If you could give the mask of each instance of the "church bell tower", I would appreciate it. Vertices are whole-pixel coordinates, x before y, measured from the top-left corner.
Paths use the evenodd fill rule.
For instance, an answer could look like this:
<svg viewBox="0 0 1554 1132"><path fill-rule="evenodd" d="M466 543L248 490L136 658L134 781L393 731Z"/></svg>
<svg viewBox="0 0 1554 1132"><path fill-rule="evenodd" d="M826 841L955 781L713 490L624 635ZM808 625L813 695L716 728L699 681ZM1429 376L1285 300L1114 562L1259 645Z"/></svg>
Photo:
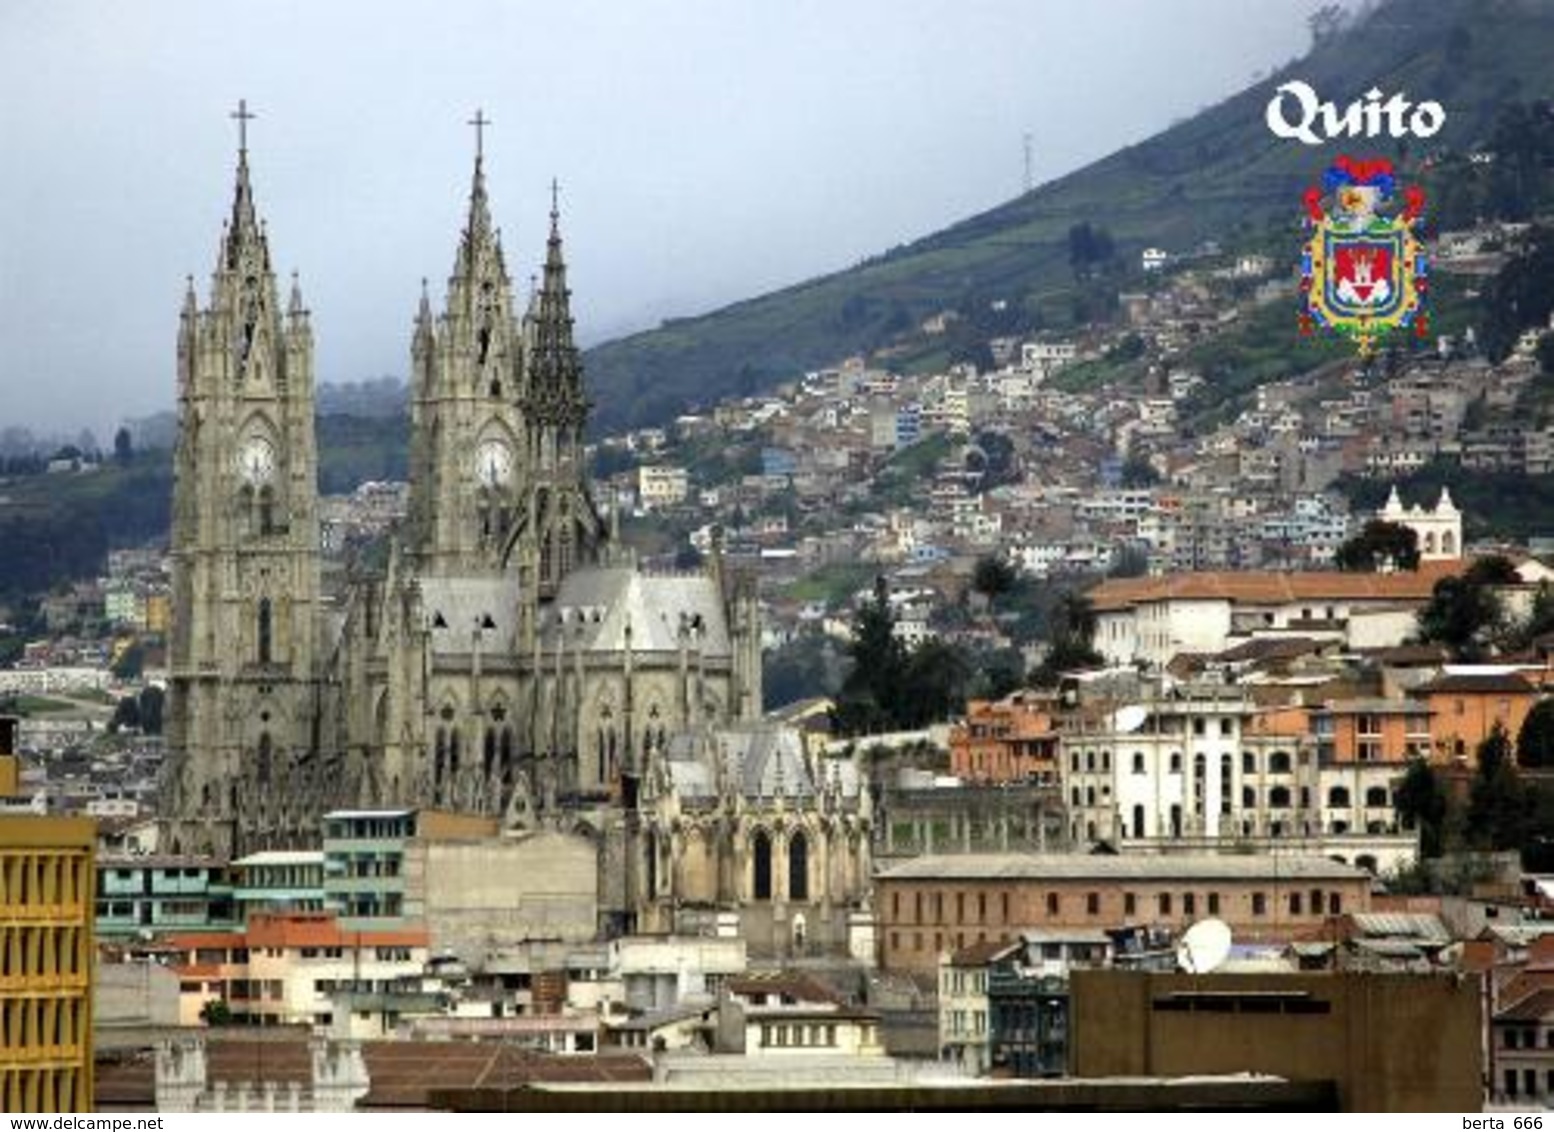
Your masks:
<svg viewBox="0 0 1554 1132"><path fill-rule="evenodd" d="M240 143L232 209L222 236L207 307L200 308L192 280L185 295L178 337L178 437L175 458L172 545L174 599L168 727L170 814L167 845L176 851L238 852L310 838L308 779L318 776L320 574L312 330L295 277L283 309L265 229L254 204L245 134L251 113L239 104Z"/></svg>
<svg viewBox="0 0 1554 1132"><path fill-rule="evenodd" d="M421 572L430 575L491 572L501 569L504 546L517 518L521 469L527 457L517 401L524 359L523 342L499 234L491 219L484 172L483 133L490 120L476 112L477 152L468 210L442 315L435 319L424 287L412 342L411 379L412 412L410 542Z"/></svg>

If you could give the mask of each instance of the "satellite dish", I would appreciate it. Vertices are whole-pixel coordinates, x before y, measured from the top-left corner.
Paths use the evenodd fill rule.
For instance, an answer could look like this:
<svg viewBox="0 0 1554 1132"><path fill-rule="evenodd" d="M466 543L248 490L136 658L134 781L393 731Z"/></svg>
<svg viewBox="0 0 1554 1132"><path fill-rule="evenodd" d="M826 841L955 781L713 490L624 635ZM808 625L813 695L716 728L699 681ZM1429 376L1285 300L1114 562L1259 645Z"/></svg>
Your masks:
<svg viewBox="0 0 1554 1132"><path fill-rule="evenodd" d="M1114 731L1121 733L1132 733L1137 731L1146 721L1148 717L1148 709L1142 705L1127 705L1114 712Z"/></svg>
<svg viewBox="0 0 1554 1132"><path fill-rule="evenodd" d="M1209 918L1193 924L1182 937L1177 947L1177 962L1182 971L1193 974L1206 974L1218 968L1229 957L1232 941L1232 932L1225 922L1216 918Z"/></svg>

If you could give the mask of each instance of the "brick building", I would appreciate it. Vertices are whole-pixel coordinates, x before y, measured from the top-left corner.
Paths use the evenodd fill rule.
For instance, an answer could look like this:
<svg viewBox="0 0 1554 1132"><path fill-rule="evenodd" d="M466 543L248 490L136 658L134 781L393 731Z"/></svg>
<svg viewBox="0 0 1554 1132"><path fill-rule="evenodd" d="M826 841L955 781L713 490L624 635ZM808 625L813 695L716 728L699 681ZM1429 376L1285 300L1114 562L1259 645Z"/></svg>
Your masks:
<svg viewBox="0 0 1554 1132"><path fill-rule="evenodd" d="M1055 781L1058 768L1058 734L1044 702L1025 693L1017 693L998 701L973 700L968 703L966 720L952 727L949 738L951 774L968 782Z"/></svg>
<svg viewBox="0 0 1554 1132"><path fill-rule="evenodd" d="M991 939L1013 939L1025 929L1109 928L1145 923L1180 929L1205 916L1224 919L1238 936L1265 939L1311 938L1321 934L1330 916L1369 909L1371 877L1365 871L1322 858L1287 856L1151 856L969 854L917 858L884 870L876 879L879 954L884 969L934 971L942 951L968 947Z"/></svg>

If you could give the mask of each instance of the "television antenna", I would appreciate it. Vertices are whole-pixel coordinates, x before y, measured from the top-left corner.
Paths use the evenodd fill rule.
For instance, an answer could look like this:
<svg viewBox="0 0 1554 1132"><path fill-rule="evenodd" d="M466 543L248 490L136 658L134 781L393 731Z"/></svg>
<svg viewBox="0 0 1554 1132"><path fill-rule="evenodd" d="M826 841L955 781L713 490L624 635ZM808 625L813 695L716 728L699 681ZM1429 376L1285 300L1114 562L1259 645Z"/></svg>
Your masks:
<svg viewBox="0 0 1554 1132"><path fill-rule="evenodd" d="M1193 924L1184 934L1177 947L1177 960L1179 968L1188 974L1208 974L1223 964L1229 955L1232 943L1232 932L1225 922L1216 918L1208 918Z"/></svg>

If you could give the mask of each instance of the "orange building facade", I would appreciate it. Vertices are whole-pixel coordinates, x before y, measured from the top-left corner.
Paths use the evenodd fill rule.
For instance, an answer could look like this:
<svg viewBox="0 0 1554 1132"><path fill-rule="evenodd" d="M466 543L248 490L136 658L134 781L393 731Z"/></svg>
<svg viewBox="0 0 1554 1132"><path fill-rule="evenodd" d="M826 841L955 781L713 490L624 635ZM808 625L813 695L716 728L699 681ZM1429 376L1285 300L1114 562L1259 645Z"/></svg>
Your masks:
<svg viewBox="0 0 1554 1132"><path fill-rule="evenodd" d="M173 967L180 979L180 1023L198 1026L212 1002L221 1002L234 1020L262 1025L329 1025L332 1020L334 991L385 991L396 980L420 975L430 954L426 930L356 931L341 928L332 913L253 914L246 931L186 933L169 937L169 945L179 954Z"/></svg>
<svg viewBox="0 0 1554 1132"><path fill-rule="evenodd" d="M949 738L951 773L967 782L996 783L1019 781L1056 782L1058 764L1058 734L1043 702L1019 693L997 701L973 700L968 703L966 720L952 727Z"/></svg>
<svg viewBox="0 0 1554 1132"><path fill-rule="evenodd" d="M1414 690L1414 695L1424 700L1429 706L1433 757L1438 763L1477 766L1477 748L1500 725L1514 746L1526 719L1539 697L1538 690L1518 673L1492 674L1452 674L1448 673Z"/></svg>

